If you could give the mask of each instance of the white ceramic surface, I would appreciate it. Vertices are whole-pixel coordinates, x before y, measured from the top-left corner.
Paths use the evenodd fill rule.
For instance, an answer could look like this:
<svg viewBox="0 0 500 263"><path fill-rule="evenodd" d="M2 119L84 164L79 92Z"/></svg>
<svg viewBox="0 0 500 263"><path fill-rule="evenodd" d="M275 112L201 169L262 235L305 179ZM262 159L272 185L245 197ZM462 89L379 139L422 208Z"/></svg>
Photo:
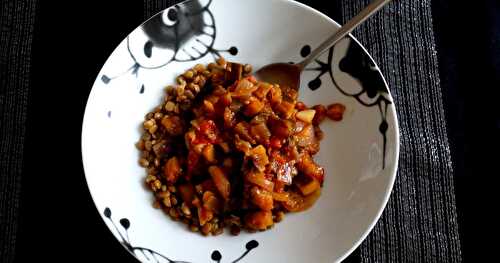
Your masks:
<svg viewBox="0 0 500 263"><path fill-rule="evenodd" d="M301 100L308 105L341 102L348 108L341 122L325 121L322 125L325 136L316 159L326 169L326 179L322 196L313 208L303 213L288 214L284 221L267 231L251 234L243 232L235 237L228 234L208 238L188 231L184 225L174 222L161 211L152 207L153 196L144 186L145 170L138 165L139 154L134 145L140 137L140 128L144 115L161 101L164 87L174 82L174 76L199 63L209 63L219 54L232 61L252 64L256 68L271 62L300 61L310 48L317 45L338 28L338 24L316 10L295 2L283 0L263 0L241 1L229 0L197 1L193 0L168 9L149 20L132 32L112 53L99 73L87 102L82 131L82 156L88 186L96 206L111 231L127 250L143 262L238 262L281 262L337 262L344 258L358 246L376 223L388 199L395 179L399 146L398 128L395 110L385 82L377 67L364 49L352 38L344 39L327 52L302 75Z"/></svg>

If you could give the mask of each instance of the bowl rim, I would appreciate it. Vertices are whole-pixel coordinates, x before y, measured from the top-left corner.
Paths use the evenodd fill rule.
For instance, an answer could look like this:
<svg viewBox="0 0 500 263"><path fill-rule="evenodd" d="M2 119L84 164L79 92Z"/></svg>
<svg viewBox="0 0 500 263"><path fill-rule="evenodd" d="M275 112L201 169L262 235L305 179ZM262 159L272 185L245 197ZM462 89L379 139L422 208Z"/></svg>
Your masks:
<svg viewBox="0 0 500 263"><path fill-rule="evenodd" d="M383 213L391 196L394 185L396 179L399 162L400 148L400 140L399 121L397 117L397 113L395 103L387 82L378 65L366 48L359 41L359 40L350 33L346 37L350 38L358 45L374 64L382 79L392 103L387 107L390 107L389 115L394 121L394 135L395 139L394 144L394 165L386 167L392 169L389 173L390 177L389 183L385 189L385 194L381 204L373 220L355 243L339 257L337 262L341 262L356 250L371 232L379 220ZM101 222L106 226L117 242L121 244L125 250L135 258L140 261L135 254L134 254L121 242L117 238L111 227L105 223L105 219L97 206L96 199L93 194L88 182L84 154L84 129L86 122L87 110L90 99L95 83L99 80L99 76L105 64L108 62L109 55L101 67L93 83L85 104L84 114L82 119L80 145L81 157L81 161L85 177L85 181L94 206L102 219ZM273 1L293 5L306 10L318 16L339 28L342 26L334 20L320 11L305 4L292 0L270 0ZM130 31L120 43L138 28L145 24L168 9L176 5L182 5L188 2L198 0L186 0L169 6L156 13L149 18L145 20L139 25ZM119 48L118 44L111 54Z"/></svg>

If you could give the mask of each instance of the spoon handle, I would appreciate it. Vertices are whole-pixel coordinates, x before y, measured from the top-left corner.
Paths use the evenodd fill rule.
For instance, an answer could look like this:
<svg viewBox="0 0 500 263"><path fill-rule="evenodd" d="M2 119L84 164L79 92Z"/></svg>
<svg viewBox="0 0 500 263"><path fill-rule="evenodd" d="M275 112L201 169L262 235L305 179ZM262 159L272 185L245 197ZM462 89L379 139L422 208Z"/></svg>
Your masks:
<svg viewBox="0 0 500 263"><path fill-rule="evenodd" d="M347 35L359 25L374 14L385 5L392 0L375 0L367 6L360 12L356 16L352 18L336 31L335 34L330 37L313 50L308 57L307 57L301 62L297 64L303 70L309 63L315 59L321 54L328 48L332 46Z"/></svg>

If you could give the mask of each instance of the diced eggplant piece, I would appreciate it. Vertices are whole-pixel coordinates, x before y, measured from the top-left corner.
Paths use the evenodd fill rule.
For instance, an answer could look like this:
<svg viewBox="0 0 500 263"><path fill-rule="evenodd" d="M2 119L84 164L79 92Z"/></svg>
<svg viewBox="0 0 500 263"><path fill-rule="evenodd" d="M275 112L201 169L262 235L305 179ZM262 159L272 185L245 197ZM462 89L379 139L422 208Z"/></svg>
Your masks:
<svg viewBox="0 0 500 263"><path fill-rule="evenodd" d="M170 116L166 115L168 116L164 116L161 122L165 129L170 135L175 136L181 135L183 132L183 125L181 119L177 116Z"/></svg>
<svg viewBox="0 0 500 263"><path fill-rule="evenodd" d="M263 172L265 169L265 167L269 162L265 147L263 145L259 145L259 146L253 148L250 152L250 157L253 161L254 166L260 171Z"/></svg>
<svg viewBox="0 0 500 263"><path fill-rule="evenodd" d="M295 107L294 103L283 100L282 102L274 107L275 111L282 117L286 119L289 119L292 115L295 109Z"/></svg>
<svg viewBox="0 0 500 263"><path fill-rule="evenodd" d="M244 114L249 117L252 117L259 113L264 107L265 105L264 103L254 97L250 97L249 102L245 107Z"/></svg>
<svg viewBox="0 0 500 263"><path fill-rule="evenodd" d="M308 154L303 154L297 164L297 167L299 171L308 176L314 178L318 180L320 184L322 184L324 179L324 170L322 167L315 163L311 156Z"/></svg>
<svg viewBox="0 0 500 263"><path fill-rule="evenodd" d="M273 197L271 193L271 192L265 190L257 186L253 186L250 191L250 194L252 203L259 207L261 209L265 211L269 211L273 209Z"/></svg>
<svg viewBox="0 0 500 263"><path fill-rule="evenodd" d="M181 174L182 170L180 163L177 157L176 158L175 156L170 158L167 162L164 167L164 174L167 181L171 183L175 183L178 179Z"/></svg>
<svg viewBox="0 0 500 263"><path fill-rule="evenodd" d="M208 170L215 185L217 189L221 195L225 200L229 199L230 192L231 190L229 181L222 169L216 166L209 166Z"/></svg>
<svg viewBox="0 0 500 263"><path fill-rule="evenodd" d="M251 144L248 142L241 139L237 136L236 135L235 144L235 148L239 151L244 153L246 155L244 156L249 156L251 152L252 148Z"/></svg>
<svg viewBox="0 0 500 263"><path fill-rule="evenodd" d="M251 136L252 135L254 140L260 143L264 144L268 143L271 136L271 133L268 128L264 121L260 123L255 125L252 125L250 129Z"/></svg>
<svg viewBox="0 0 500 263"><path fill-rule="evenodd" d="M236 126L234 128L234 132L239 135L240 138L251 143L251 144L255 144L256 143L254 139L252 137L250 133L250 126L247 122L243 121L236 124Z"/></svg>
<svg viewBox="0 0 500 263"><path fill-rule="evenodd" d="M315 178L308 177L303 180L297 180L297 182L295 183L303 195L305 196L309 195L317 190L321 187L319 183Z"/></svg>
<svg viewBox="0 0 500 263"><path fill-rule="evenodd" d="M253 94L260 99L264 99L267 95L270 90L271 90L272 86L271 84L267 83L260 83L259 85L258 83L258 88Z"/></svg>
<svg viewBox="0 0 500 263"><path fill-rule="evenodd" d="M266 178L263 172L253 170L245 174L245 179L246 181L261 187L266 190L272 192L274 189L274 183Z"/></svg>
<svg viewBox="0 0 500 263"><path fill-rule="evenodd" d="M227 62L226 67L225 73L225 77L226 83L231 84L235 82L236 81L241 80L243 71L243 65L239 64L240 63Z"/></svg>
<svg viewBox="0 0 500 263"><path fill-rule="evenodd" d="M202 154L207 162L210 163L215 163L216 161L215 154L215 150L213 144L208 144L203 148L202 153Z"/></svg>
<svg viewBox="0 0 500 263"><path fill-rule="evenodd" d="M178 186L178 189L182 199L184 199L182 200L188 204L188 205L191 204L194 199L195 195L195 190L193 185L189 183L185 183L187 184L182 184Z"/></svg>
<svg viewBox="0 0 500 263"><path fill-rule="evenodd" d="M259 211L255 212L252 212L247 214L244 219L245 223L246 226L251 229L258 230L264 230L268 228L274 224L272 216L272 213L269 211Z"/></svg>
<svg viewBox="0 0 500 263"><path fill-rule="evenodd" d="M304 197L302 194L294 192L294 191L289 192L289 196L288 201L280 203L289 211L292 212L298 212L303 211L313 206L320 196L321 194L321 187L314 192L309 195Z"/></svg>

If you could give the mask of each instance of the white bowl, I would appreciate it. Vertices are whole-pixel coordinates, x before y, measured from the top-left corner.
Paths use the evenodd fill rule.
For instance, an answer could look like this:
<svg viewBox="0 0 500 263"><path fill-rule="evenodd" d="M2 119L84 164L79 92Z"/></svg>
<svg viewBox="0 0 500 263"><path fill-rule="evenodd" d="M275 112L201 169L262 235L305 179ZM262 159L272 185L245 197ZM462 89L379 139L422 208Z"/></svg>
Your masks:
<svg viewBox="0 0 500 263"><path fill-rule="evenodd" d="M87 102L82 131L82 155L88 186L96 206L111 231L127 250L143 262L336 262L342 260L362 242L379 218L387 202L395 179L399 146L398 126L395 109L384 78L368 53L353 37L344 39L322 56L303 73L299 98L308 105L341 102L348 108L341 122L325 121L322 125L325 136L316 159L326 170L326 179L322 195L314 207L305 212L288 214L283 221L270 230L252 234L243 232L237 237L226 234L214 237L205 237L188 231L184 225L173 221L161 211L152 207L153 195L144 186L145 170L138 165L139 154L134 145L140 137L140 128L144 115L161 102L164 87L174 82L174 77L195 64L211 62L219 54L231 61L251 64L256 68L271 62L300 61L310 48L316 46L339 27L337 23L314 9L295 2L283 0L236 1L232 0L198 1L193 0L170 8L158 14L133 31L115 50L107 60L95 82Z"/></svg>

